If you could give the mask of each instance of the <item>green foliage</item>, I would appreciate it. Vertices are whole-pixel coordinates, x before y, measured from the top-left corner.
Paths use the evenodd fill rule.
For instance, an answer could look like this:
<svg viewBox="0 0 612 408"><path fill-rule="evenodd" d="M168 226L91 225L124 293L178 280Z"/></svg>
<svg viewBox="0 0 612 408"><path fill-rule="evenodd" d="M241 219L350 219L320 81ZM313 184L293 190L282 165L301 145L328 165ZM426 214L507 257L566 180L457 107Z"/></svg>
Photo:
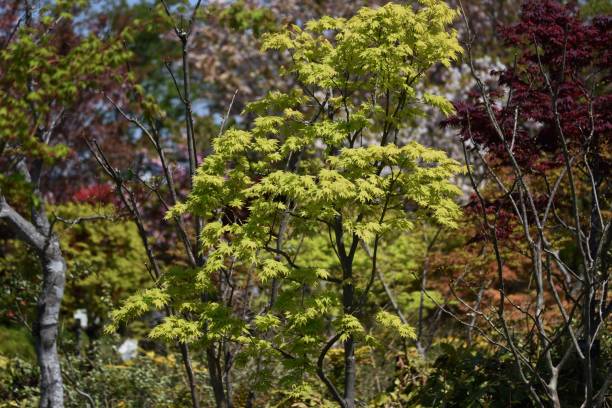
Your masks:
<svg viewBox="0 0 612 408"><path fill-rule="evenodd" d="M47 210L54 223L54 228L60 237L62 249L68 268L65 294L62 304L62 313L68 327L72 325L72 317L75 309L87 309L89 328L88 335L95 337L99 335L103 324L109 317L112 308L127 296L146 286L150 279L145 268L147 258L135 225L128 221L116 217L115 209L110 206L95 206L87 204L66 204L50 206ZM1 250L7 252L0 257L0 278L5 291L0 306L3 318L8 317L13 323L19 320L24 320L31 325L34 318L36 293L40 280L40 269L36 255L25 244L15 240L2 241ZM80 217L86 218L95 217L100 219L71 223ZM0 334L7 333L11 333L10 328L3 328Z"/></svg>
<svg viewBox="0 0 612 408"><path fill-rule="evenodd" d="M271 408L278 408L290 406L300 408L314 407L321 408L333 408L337 406L337 404L323 397L321 391L308 384L303 383L294 385L285 390L280 390L274 393L268 406Z"/></svg>
<svg viewBox="0 0 612 408"><path fill-rule="evenodd" d="M379 257L378 250L419 225L432 223L447 228L455 228L460 211L454 200L461 191L449 181L462 167L444 153L415 143L401 143L397 137L425 103L448 113L452 110L442 96L428 95L419 100L413 86L433 64L448 65L461 51L450 24L457 13L436 0L423 2L417 12L408 6L390 4L377 9L364 8L351 19L324 18L280 33L265 35L264 48L291 53L293 64L285 68L285 74L294 76L299 85L286 93L271 91L267 96L246 106L246 112L256 115L249 130L231 128L213 140L213 153L205 158L193 180L193 188L187 199L166 213L167 220L187 212L208 220L200 236L206 262L203 267L179 281L165 275L158 288L133 296L113 315L114 325L145 313L150 308L165 308L172 292L172 308L190 310L181 317L167 318L149 334L153 338L191 343L229 341L241 349L238 359L244 363L262 358L278 361L282 368L277 374L258 368L257 383L268 384L275 380L290 398L310 388L316 360L331 328L337 332L341 342L353 339L368 342L372 339L370 331L380 327L400 338L414 338L414 330L389 312L378 312L375 327L368 327L374 317L356 313L368 299L376 264L360 247L368 244ZM278 284L274 302L256 298L254 305L263 309L246 320L229 305L215 301L197 304L203 290L213 300L224 296L219 283L231 279L232 289L252 279L265 291ZM356 289L349 305L340 293L349 286Z"/></svg>
<svg viewBox="0 0 612 408"><path fill-rule="evenodd" d="M111 313L113 324L108 325L105 330L109 335L115 332L117 328L116 324L125 322L130 319L134 319L140 317L150 310L153 309L161 309L167 305L170 299L168 294L164 291L158 288L152 288L140 292L131 296L124 301L121 307L115 310Z"/></svg>
<svg viewBox="0 0 612 408"><path fill-rule="evenodd" d="M38 258L35 253L29 249L25 243L17 240L0 240L0 286L4 289L0 298L0 316L3 320L7 319L13 322L21 318L28 322L32 321L33 311L33 307L37 292L38 285L40 282L40 266ZM10 330L7 326L1 330Z"/></svg>
<svg viewBox="0 0 612 408"><path fill-rule="evenodd" d="M136 358L124 363L117 361L110 347L105 344L90 351L87 360L66 353L62 357L62 365L65 382L65 407L70 408L88 406L92 402L96 406L135 408L142 407L190 407L190 394L183 380L182 366L174 355L163 355L141 351ZM38 370L35 364L13 356L9 358L0 356L0 396L3 401L0 406L5 407L32 407L38 405ZM195 373L199 383L205 384L205 370L195 364ZM209 390L203 385L199 391L204 398L210 398Z"/></svg>
<svg viewBox="0 0 612 408"><path fill-rule="evenodd" d="M347 89L379 87L383 89L404 90L413 98L414 92L413 83L434 64L439 63L449 66L461 50L456 38L456 33L448 27L458 14L444 3L436 0L422 0L420 9L416 12L412 7L391 3L379 8L362 8L357 15L349 19L327 17L306 23L306 31L294 25L290 31L268 35L265 39L263 49L291 50L294 63L287 71L297 74L299 80L306 85L315 85L323 88L350 85ZM341 80L347 73L351 76L346 80Z"/></svg>
<svg viewBox="0 0 612 408"><path fill-rule="evenodd" d="M80 38L74 47L66 49L63 42L58 40L54 34L58 26L69 22L72 18L71 11L83 5L84 1L59 1L40 9L38 19L41 23L34 26L22 25L10 43L0 51L0 64L3 68L0 80L0 154L13 156L22 154L43 159L47 162L63 159L70 152L66 145L60 143L49 145L40 134L55 118L58 110L70 106L79 100L85 92L97 87L108 73L122 65L130 57L130 53L124 49L121 40L107 43L94 34ZM123 32L124 38L129 38L129 32Z"/></svg>
<svg viewBox="0 0 612 408"><path fill-rule="evenodd" d="M30 362L34 362L36 357L31 334L23 327L14 327L1 325L0 328L0 356L6 356L17 357Z"/></svg>
<svg viewBox="0 0 612 408"><path fill-rule="evenodd" d="M582 15L590 17L600 15L608 16L612 15L612 4L607 0L588 0L583 3L580 10Z"/></svg>
<svg viewBox="0 0 612 408"><path fill-rule="evenodd" d="M410 326L401 322L400 318L397 316L389 313L385 311L380 311L376 316L377 322L382 326L386 328L392 329L397 331L399 335L403 338L412 339L416 339L416 335L414 329Z"/></svg>
<svg viewBox="0 0 612 408"><path fill-rule="evenodd" d="M2 406L13 407L24 407L22 408L37 406L39 393L38 386L38 368L34 362L14 356L9 357L0 355L0 398L2 398Z"/></svg>
<svg viewBox="0 0 612 408"><path fill-rule="evenodd" d="M53 215L65 220L73 220L79 217L100 217L100 219L86 221L73 225L57 222L56 229L61 239L62 250L68 266L67 287L63 305L64 310L69 312L81 308L87 309L91 322L97 317L103 321L107 319L112 307L125 297L148 283L150 279L145 266L147 260L145 252L135 224L116 217L114 208L110 206L95 206L87 204L66 203L60 206L52 206L49 210Z"/></svg>
<svg viewBox="0 0 612 408"><path fill-rule="evenodd" d="M339 342L344 342L350 338L348 337L358 337L364 334L365 330L358 318L350 314L346 314L340 317L337 329L341 334L339 338Z"/></svg>
<svg viewBox="0 0 612 408"><path fill-rule="evenodd" d="M192 343L201 336L201 331L199 325L195 322L190 321L176 316L167 316L161 324L158 325L149 333L149 337L153 339L159 339L167 341L177 341L183 343Z"/></svg>
<svg viewBox="0 0 612 408"><path fill-rule="evenodd" d="M448 406L475 407L518 407L531 406L528 389L523 385L510 355L506 353L493 353L486 348L482 349L477 347L469 348L448 343L440 343L438 351L438 356L435 361L424 386L405 389L405 400L409 406L418 406L437 407Z"/></svg>
<svg viewBox="0 0 612 408"><path fill-rule="evenodd" d="M247 30L252 30L254 35L257 37L263 32L272 30L276 27L274 15L269 9L261 7L249 7L244 0L240 0L233 3L229 6L218 11L221 22L228 26L233 30L240 32ZM217 12L215 9L211 12Z"/></svg>

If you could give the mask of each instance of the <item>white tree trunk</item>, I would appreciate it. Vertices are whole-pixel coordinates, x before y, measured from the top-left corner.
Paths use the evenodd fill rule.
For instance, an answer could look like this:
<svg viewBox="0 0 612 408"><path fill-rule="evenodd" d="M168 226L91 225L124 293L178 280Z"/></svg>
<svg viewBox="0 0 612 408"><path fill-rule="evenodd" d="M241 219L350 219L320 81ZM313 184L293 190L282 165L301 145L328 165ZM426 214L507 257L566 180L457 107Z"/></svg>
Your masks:
<svg viewBox="0 0 612 408"><path fill-rule="evenodd" d="M63 387L59 357L57 350L58 327L61 302L64 293L66 264L63 258L57 237L51 237L47 250L41 256L43 263L43 284L37 305L37 318L34 328L34 334L40 372L40 389L41 395L40 408L50 408L63 407Z"/></svg>
<svg viewBox="0 0 612 408"><path fill-rule="evenodd" d="M64 294L66 266L61 249L58 237L51 232L50 224L43 210L39 211L33 211L33 216L38 227L23 217L8 204L2 195L0 195L0 219L5 219L10 227L14 230L18 238L25 242L36 251L42 264L43 274L43 285L37 301L37 314L35 323L33 327L33 333L40 371L40 408L63 408L63 384L59 356L57 350L58 327L61 302Z"/></svg>

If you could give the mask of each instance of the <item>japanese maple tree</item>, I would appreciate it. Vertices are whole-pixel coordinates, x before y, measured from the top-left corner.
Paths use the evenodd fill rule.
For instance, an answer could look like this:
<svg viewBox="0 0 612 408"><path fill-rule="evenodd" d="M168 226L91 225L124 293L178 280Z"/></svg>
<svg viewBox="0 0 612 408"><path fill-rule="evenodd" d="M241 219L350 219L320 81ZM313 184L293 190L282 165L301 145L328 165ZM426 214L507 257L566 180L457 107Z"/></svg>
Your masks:
<svg viewBox="0 0 612 408"><path fill-rule="evenodd" d="M602 405L612 374L600 365L600 339L604 335L612 306L608 294L610 245L610 188L609 184L612 96L610 91L612 20L609 16L598 16L583 21L575 6L548 1L526 1L522 7L519 22L500 30L508 46L515 50L516 59L512 66L500 71L497 86L487 87L477 78L479 89L456 106L458 114L446 123L459 126L468 164L484 165L486 172L482 179L472 176L474 192L471 211L479 216L483 235L494 248L497 276L494 280L497 291L495 315L475 311L495 339L503 339L499 345L512 355L521 378L529 388L534 402L541 406L561 406L562 401L574 400L584 406ZM518 280L532 282L531 286L522 286L523 296L512 296L517 286L507 285L513 253L526 260L528 268L515 268L512 274L530 272ZM563 386L562 378L571 378L579 384L583 395ZM571 361L577 357L583 372L576 372ZM468 47L475 38L468 38Z"/></svg>
<svg viewBox="0 0 612 408"><path fill-rule="evenodd" d="M365 324L391 328L401 337L413 338L414 330L389 311L365 308L376 275L380 244L414 228L417 223L430 222L454 228L459 211L454 199L460 192L449 180L462 167L444 153L415 143L399 144L397 134L421 111L420 104L432 105L449 114L453 107L442 96L430 94L417 96L414 86L435 63L449 65L462 51L450 26L457 13L440 1L426 0L417 11L411 7L391 4L375 9L365 8L349 19L327 17L265 37L264 48L287 53L292 61L284 69L298 84L288 92L273 91L245 108L256 117L250 130L229 129L213 140L213 154L205 158L193 178L193 188L187 200L176 205L167 215L168 221L187 213L207 221L201 235L205 264L192 276L165 274L160 287L131 298L115 315L116 323L138 316L148 308L169 305L182 313L169 317L149 334L153 337L179 342L212 344L226 355L225 371L231 369L227 355L244 362L281 360L284 370L277 382L297 396L308 391L313 375L318 376L336 402L344 407L355 407L360 399L356 375L356 347L374 341L365 328ZM329 378L324 366L327 354L338 341L343 346L343 388ZM252 386L259 389L275 380L268 370L252 363L255 374ZM249 291L241 291L245 287L269 294L264 304L250 305Z"/></svg>

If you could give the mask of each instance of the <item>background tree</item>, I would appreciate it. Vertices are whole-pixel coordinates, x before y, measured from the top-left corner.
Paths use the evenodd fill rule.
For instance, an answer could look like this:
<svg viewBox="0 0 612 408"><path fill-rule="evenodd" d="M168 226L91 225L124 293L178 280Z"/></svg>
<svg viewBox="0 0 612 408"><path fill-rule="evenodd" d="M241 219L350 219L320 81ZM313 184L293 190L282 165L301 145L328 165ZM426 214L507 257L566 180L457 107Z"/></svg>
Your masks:
<svg viewBox="0 0 612 408"><path fill-rule="evenodd" d="M0 219L15 232L15 237L25 242L37 254L42 270L42 285L37 302L37 314L33 329L40 371L40 405L44 407L63 407L62 380L56 343L57 339L60 307L64 290L66 266L59 239L52 228L56 222L47 212L43 175L51 165L66 156L68 149L62 142L64 126L70 122L70 109L87 95L87 89L108 75L127 57L119 43L104 43L93 36L78 38L71 29L72 10L78 3L62 2L46 5L36 10L29 1L4 9L10 30L4 39L0 57L0 97L2 104L0 111L0 164L2 171L0 182Z"/></svg>
<svg viewBox="0 0 612 408"><path fill-rule="evenodd" d="M496 315L475 311L492 330L492 337L504 342L500 346L512 355L521 377L530 389L534 403L541 406L561 406L563 401L590 406L603 405L611 375L599 362L601 355L600 339L606 335L606 323L610 310L608 296L610 236L609 204L610 190L604 175L609 172L610 111L609 63L610 17L598 17L583 23L574 7L548 2L527 2L523 5L519 22L502 30L508 45L516 47L516 61L513 67L501 70L498 89L486 88L476 76L480 91L470 101L457 105L459 115L449 122L460 126L467 163L482 163L486 167L485 180L471 179L475 192L473 206L481 216L482 233L493 247L498 275L494 284L498 292ZM524 286L525 296L513 296L507 272L515 265L519 267L517 273L529 273L534 290ZM565 376L581 386L559 390ZM524 262L518 264L507 259L513 252L524 258ZM581 373L575 371L575 359L584 367ZM513 244L513 237L522 236L522 244ZM527 275L518 279L526 283Z"/></svg>

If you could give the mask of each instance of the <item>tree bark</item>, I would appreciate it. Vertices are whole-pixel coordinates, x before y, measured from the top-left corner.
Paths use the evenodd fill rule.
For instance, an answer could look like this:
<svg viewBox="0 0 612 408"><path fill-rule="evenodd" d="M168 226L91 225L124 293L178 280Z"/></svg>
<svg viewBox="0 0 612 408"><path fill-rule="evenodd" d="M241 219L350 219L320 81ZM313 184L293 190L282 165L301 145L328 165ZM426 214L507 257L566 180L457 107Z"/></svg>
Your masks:
<svg viewBox="0 0 612 408"><path fill-rule="evenodd" d="M350 251L347 253L344 242L343 235L342 220L338 217L335 229L338 252L343 272L343 287L342 300L344 313L348 315L353 313L355 300L352 265L354 253L354 248L358 242L357 238L354 236ZM355 349L355 340L353 335L349 335L348 339L344 343L344 392L343 396L344 402L344 408L355 408L356 390L356 372Z"/></svg>
<svg viewBox="0 0 612 408"><path fill-rule="evenodd" d="M345 406L347 408L355 408L356 388L356 372L355 349L355 340L351 335L344 344L345 384L344 394Z"/></svg>
<svg viewBox="0 0 612 408"><path fill-rule="evenodd" d="M206 349L208 371L211 385L215 399L215 404L217 408L227 408L229 405L228 400L229 396L226 397L218 354L216 353L214 345L209 345Z"/></svg>
<svg viewBox="0 0 612 408"><path fill-rule="evenodd" d="M37 317L33 329L40 373L40 408L58 408L63 407L63 387L59 357L57 349L58 326L61 302L64 291L66 266L57 237L52 236L47 248L41 257L43 268L43 286L37 304Z"/></svg>
<svg viewBox="0 0 612 408"><path fill-rule="evenodd" d="M0 219L5 219L18 237L36 251L42 264L43 278L43 285L37 301L37 316L32 329L33 333L40 371L40 408L63 408L63 384L59 356L57 350L58 327L61 302L64 294L66 265L61 249L58 237L51 232L51 227L43 207L33 209L32 217L36 225L24 218L7 203L0 193Z"/></svg>
<svg viewBox="0 0 612 408"><path fill-rule="evenodd" d="M344 343L344 399L346 408L355 408L356 388L356 372L355 349L355 339L351 334ZM354 301L354 287L350 280L352 279L351 266L346 269L348 273L345 273L345 282L349 281L343 287L343 305L345 313L351 313Z"/></svg>
<svg viewBox="0 0 612 408"><path fill-rule="evenodd" d="M183 361L187 375L188 382L189 384L193 408L200 408L200 404L196 386L196 382L190 358L188 345L185 343L180 343L179 346L182 356Z"/></svg>

